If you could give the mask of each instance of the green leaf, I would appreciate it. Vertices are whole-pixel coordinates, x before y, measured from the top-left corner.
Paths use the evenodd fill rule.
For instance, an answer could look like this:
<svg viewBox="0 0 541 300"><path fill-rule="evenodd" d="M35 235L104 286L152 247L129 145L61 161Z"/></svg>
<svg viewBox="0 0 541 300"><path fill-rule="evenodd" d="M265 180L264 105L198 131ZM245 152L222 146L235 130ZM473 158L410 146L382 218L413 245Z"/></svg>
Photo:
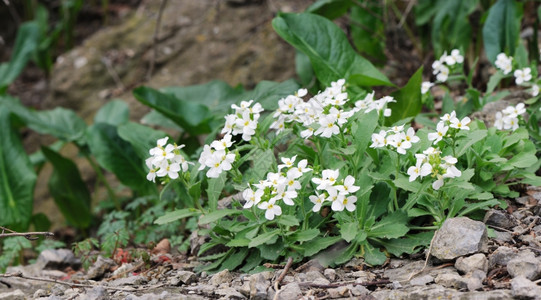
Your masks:
<svg viewBox="0 0 541 300"><path fill-rule="evenodd" d="M151 88L142 86L134 89L133 94L136 99L142 103L156 110L176 123L192 135L195 135L212 132L209 123L212 118L212 115L208 107L199 103L176 98L170 94L163 93Z"/></svg>
<svg viewBox="0 0 541 300"><path fill-rule="evenodd" d="M0 94L4 93L8 85L12 83L22 71L31 57L32 53L37 50L41 37L39 25L37 22L28 22L21 25L18 30L14 46L12 50L13 55L12 56L8 63L4 63L0 64Z"/></svg>
<svg viewBox="0 0 541 300"><path fill-rule="evenodd" d="M31 219L33 207L33 193L37 177L32 167L30 160L25 152L20 138L16 129L12 127L11 122L12 117L9 110L7 110L0 100L0 226L8 226L12 229L18 231L22 231L26 230Z"/></svg>
<svg viewBox="0 0 541 300"><path fill-rule="evenodd" d="M353 0L318 0L307 8L306 11L307 12L320 15L325 17L331 20L335 19L345 14L349 8L353 5Z"/></svg>
<svg viewBox="0 0 541 300"><path fill-rule="evenodd" d="M152 128L136 123L132 122L128 122L119 126L117 130L120 137L125 141L130 143L133 149L139 158L144 160L150 157L149 150L152 148L156 147L157 140L162 138L166 136L164 132L152 129Z"/></svg>
<svg viewBox="0 0 541 300"><path fill-rule="evenodd" d="M125 185L145 195L156 192L156 188L154 184L146 179L147 170L143 167L144 163L143 159L139 158L136 154L133 147L127 142L120 138L115 127L108 124L98 123L89 127L87 133L88 144L92 153L98 162L102 167L115 174L120 181Z"/></svg>
<svg viewBox="0 0 541 300"><path fill-rule="evenodd" d="M207 195L208 197L208 204L211 210L216 210L218 205L218 200L225 185L227 178L225 171L216 178L209 178L208 181Z"/></svg>
<svg viewBox="0 0 541 300"><path fill-rule="evenodd" d="M519 39L520 27L522 16L522 3L512 0L498 0L489 10L485 23L483 26L483 39L486 56L491 63L494 63L498 54L503 52L513 56Z"/></svg>
<svg viewBox="0 0 541 300"><path fill-rule="evenodd" d="M284 243L280 241L276 241L278 242L272 244L262 245L257 248L260 252L261 257L268 260L273 261L277 259L280 255L284 249L285 247Z"/></svg>
<svg viewBox="0 0 541 300"><path fill-rule="evenodd" d="M397 211L384 217L372 227L368 233L368 237L389 238L387 239L403 237L410 229L406 226L408 219L408 217L406 213L399 211Z"/></svg>
<svg viewBox="0 0 541 300"><path fill-rule="evenodd" d="M107 103L99 109L94 118L94 123L105 123L117 126L129 122L129 108L126 102L119 100L112 100Z"/></svg>
<svg viewBox="0 0 541 300"><path fill-rule="evenodd" d="M278 100L286 97L293 94L300 88L298 84L292 79L282 82L262 81L257 84L253 91L246 92L240 99L250 100L252 99L256 102L260 103L265 110L274 110L278 108Z"/></svg>
<svg viewBox="0 0 541 300"><path fill-rule="evenodd" d="M436 4L432 1L430 1L432 5L437 7L432 22L431 31L432 43L436 53L439 55L446 51L456 48L463 49L467 49L471 39L471 26L468 17L476 8L479 0L456 0L452 1L444 0L438 0Z"/></svg>
<svg viewBox="0 0 541 300"><path fill-rule="evenodd" d="M363 3L365 7L355 6L352 7L350 15L351 21L351 35L355 46L362 54L366 54L369 58L373 58L372 61L376 60L382 63L386 61L385 50L385 27L383 21L383 12L384 8L378 0L370 0Z"/></svg>
<svg viewBox="0 0 541 300"><path fill-rule="evenodd" d="M424 247L429 245L434 234L435 233L432 231L409 235L404 238L399 239L383 240L377 242L384 246L387 251L397 257L401 256L403 253L410 254L417 252L419 249L419 247Z"/></svg>
<svg viewBox="0 0 541 300"><path fill-rule="evenodd" d="M202 213L201 212L192 208L185 208L187 209L183 209L172 211L173 212L168 212L164 215L158 218L154 221L154 224L161 225L176 221L182 219L194 216L200 215Z"/></svg>
<svg viewBox="0 0 541 300"><path fill-rule="evenodd" d="M90 209L91 199L89 190L84 182L76 165L70 160L65 158L58 153L46 147L42 147L42 152L49 162L53 165L54 169L48 184L49 190L61 212L69 223L74 226L81 229L87 228L90 224L92 218L92 214Z"/></svg>
<svg viewBox="0 0 541 300"><path fill-rule="evenodd" d="M330 86L330 83L339 79L346 79L348 83L364 86L383 85L392 85L386 76L379 71L367 60L356 53L351 46L345 34L337 25L325 18L317 15L307 13L299 14L287 14L281 13L273 20L272 24L274 29L281 37L293 46L307 55L311 62L315 73L318 79L325 85Z"/></svg>
<svg viewBox="0 0 541 300"><path fill-rule="evenodd" d="M297 242L303 242L310 241L317 237L319 235L320 231L315 228L311 228L313 229L300 230L291 235L291 239Z"/></svg>
<svg viewBox="0 0 541 300"><path fill-rule="evenodd" d="M359 125L355 131L353 132L354 144L355 147L359 153L364 153L369 143L370 143L372 134L378 124L378 119L379 117L377 112L374 110L370 112L362 114L356 121L355 123Z"/></svg>
<svg viewBox="0 0 541 300"><path fill-rule="evenodd" d="M199 220L199 224L203 224L202 225L217 221L218 220L227 216L232 216L236 215L241 214L242 210L230 209L221 209L223 210L218 210L211 212L207 214L203 214L203 215Z"/></svg>
<svg viewBox="0 0 541 300"><path fill-rule="evenodd" d="M367 264L372 265L382 265L387 259L386 255L378 249L374 247L367 241L366 241L361 244L361 252Z"/></svg>
<svg viewBox="0 0 541 300"><path fill-rule="evenodd" d="M312 81L314 80L314 72L309 59L308 56L300 51L296 50L295 62L296 72L299 78L302 85L306 87L312 85Z"/></svg>
<svg viewBox="0 0 541 300"><path fill-rule="evenodd" d="M333 245L338 242L342 239L340 236L334 236L332 237L323 237L316 239L314 239L302 245L305 250L304 251L304 256L309 257Z"/></svg>
<svg viewBox="0 0 541 300"><path fill-rule="evenodd" d="M270 169L275 163L276 159L275 158L274 153L271 149L263 150L258 148L250 154L249 160L253 161L253 166L247 170L243 177L245 181L251 182L257 182L265 177L265 176Z"/></svg>
<svg viewBox="0 0 541 300"><path fill-rule="evenodd" d="M359 224L355 222L350 222L342 225L340 229L340 233L343 239L347 242L351 242L357 235L360 231Z"/></svg>
<svg viewBox="0 0 541 300"><path fill-rule="evenodd" d="M280 230L278 229L264 233L261 234L256 237L249 243L248 247L251 248L256 247L260 245L264 244L270 241L280 233Z"/></svg>
<svg viewBox="0 0 541 300"><path fill-rule="evenodd" d="M465 138L459 140L456 144L455 153L456 153L456 157L459 157L463 155L471 146L480 141L486 137L488 132L487 130L472 130L467 132L467 134Z"/></svg>
<svg viewBox="0 0 541 300"><path fill-rule="evenodd" d="M226 246L231 247L247 247L249 244L251 240L247 238L237 238L233 239L227 243L226 242Z"/></svg>
<svg viewBox="0 0 541 300"><path fill-rule="evenodd" d="M423 67L420 67L410 79L406 85L399 90L391 93L391 96L395 98L396 102L390 103L387 105L392 111L392 115L384 120L387 125L391 125L400 120L410 117L416 117L420 112L422 107L421 90Z"/></svg>
<svg viewBox="0 0 541 300"><path fill-rule="evenodd" d="M282 215L278 217L277 218L277 223L281 224L285 226L297 226L299 225L299 221L295 216L289 215Z"/></svg>
<svg viewBox="0 0 541 300"><path fill-rule="evenodd" d="M343 264L351 260L357 253L359 248L359 244L357 243L352 243L339 255L336 258L334 262L337 264Z"/></svg>
<svg viewBox="0 0 541 300"><path fill-rule="evenodd" d="M220 267L220 268L225 269L232 271L236 269L239 265L240 266L247 256L248 256L249 250L248 248L242 248L237 250L232 254L224 261Z"/></svg>

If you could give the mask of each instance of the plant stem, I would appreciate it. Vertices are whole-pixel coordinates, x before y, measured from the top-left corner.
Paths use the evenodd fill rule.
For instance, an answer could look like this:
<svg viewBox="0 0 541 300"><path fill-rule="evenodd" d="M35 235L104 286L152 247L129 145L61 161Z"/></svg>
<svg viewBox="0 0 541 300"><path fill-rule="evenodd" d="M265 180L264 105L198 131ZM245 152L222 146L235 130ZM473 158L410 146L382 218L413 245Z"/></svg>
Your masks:
<svg viewBox="0 0 541 300"><path fill-rule="evenodd" d="M87 159L94 170L99 180L102 182L106 189L110 199L114 202L116 210L120 211L121 209L120 203L118 201L114 192L109 184L106 179L101 169L85 151L81 151L86 159Z"/></svg>

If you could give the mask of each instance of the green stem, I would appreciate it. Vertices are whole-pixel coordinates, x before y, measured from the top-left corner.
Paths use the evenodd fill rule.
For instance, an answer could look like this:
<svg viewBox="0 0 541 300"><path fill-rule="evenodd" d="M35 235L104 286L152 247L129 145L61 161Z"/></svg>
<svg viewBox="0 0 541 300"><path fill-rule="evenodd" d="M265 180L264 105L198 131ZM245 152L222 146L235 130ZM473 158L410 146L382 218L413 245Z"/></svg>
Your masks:
<svg viewBox="0 0 541 300"><path fill-rule="evenodd" d="M94 170L98 178L98 180L102 182L106 189L110 199L114 202L116 210L120 211L121 209L120 203L119 203L113 190L107 181L101 169L85 151L81 151L86 159L87 159Z"/></svg>

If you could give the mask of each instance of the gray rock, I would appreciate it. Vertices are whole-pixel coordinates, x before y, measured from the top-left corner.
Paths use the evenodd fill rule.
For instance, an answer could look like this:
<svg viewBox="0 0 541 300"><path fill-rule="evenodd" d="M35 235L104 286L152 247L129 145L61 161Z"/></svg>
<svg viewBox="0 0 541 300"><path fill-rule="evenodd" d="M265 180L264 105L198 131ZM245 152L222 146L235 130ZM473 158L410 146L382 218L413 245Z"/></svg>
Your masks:
<svg viewBox="0 0 541 300"><path fill-rule="evenodd" d="M507 271L513 278L516 277L522 276L528 279L533 280L537 279L541 273L541 263L534 255L531 251L527 250L522 252L516 257L510 260L507 264Z"/></svg>
<svg viewBox="0 0 541 300"><path fill-rule="evenodd" d="M239 290L242 294L251 299L262 300L267 298L267 289L271 286L271 282L267 279L263 273L258 273L250 276L243 286Z"/></svg>
<svg viewBox="0 0 541 300"><path fill-rule="evenodd" d="M506 232L494 230L494 232L493 230L495 236L494 239L498 241L505 242L511 242L513 238L513 236L510 232Z"/></svg>
<svg viewBox="0 0 541 300"><path fill-rule="evenodd" d="M337 276L336 271L333 269L325 269L324 272L324 276L329 280L332 282L335 281L335 280Z"/></svg>
<svg viewBox="0 0 541 300"><path fill-rule="evenodd" d="M444 286L444 287L460 289L467 289L468 287L468 279L464 278L461 276L457 274L448 273L446 274L442 274L438 275L435 279L435 283Z"/></svg>
<svg viewBox="0 0 541 300"><path fill-rule="evenodd" d="M465 277L470 277L479 279L481 281L485 280L487 276L487 273L481 270L473 270L473 271L466 274Z"/></svg>
<svg viewBox="0 0 541 300"><path fill-rule="evenodd" d="M215 294L222 296L222 299L246 299L246 297L234 288L230 287L228 287L224 288L216 289Z"/></svg>
<svg viewBox="0 0 541 300"><path fill-rule="evenodd" d="M33 298L38 298L45 297L49 294L43 289L39 289L35 291L33 295Z"/></svg>
<svg viewBox="0 0 541 300"><path fill-rule="evenodd" d="M484 223L464 217L455 218L447 219L442 226L437 232L433 243L432 254L435 257L443 261L451 260L464 255L480 252L485 252L487 249L488 238L487 240L487 231Z"/></svg>
<svg viewBox="0 0 541 300"><path fill-rule="evenodd" d="M87 273L87 279L99 279L103 277L105 273L109 271L111 267L115 266L115 262L111 259L102 257L103 256L98 256L97 260L96 261L89 269Z"/></svg>
<svg viewBox="0 0 541 300"><path fill-rule="evenodd" d="M64 295L64 292L69 288L65 285L59 284L55 284L51 289L52 296L53 295L58 296L60 296Z"/></svg>
<svg viewBox="0 0 541 300"><path fill-rule="evenodd" d="M322 274L318 271L308 271L306 274L306 280L315 284L322 284L327 285L325 284L330 284L330 281Z"/></svg>
<svg viewBox="0 0 541 300"><path fill-rule="evenodd" d="M405 300L434 299L449 299L472 300L505 300L512 299L511 291L507 290L498 290L478 292L460 292L454 289L445 288L439 285L421 286L417 286L399 290L382 290L376 291L370 294L376 299Z"/></svg>
<svg viewBox="0 0 541 300"><path fill-rule="evenodd" d="M192 283L197 281L197 275L194 273L189 271L185 271L181 270L183 271L177 271L177 273L174 278L178 278L183 284L188 285Z"/></svg>
<svg viewBox="0 0 541 300"><path fill-rule="evenodd" d="M337 298L348 297L349 295L349 287L345 286L340 286L342 287L332 288L327 290L329 297L334 299Z"/></svg>
<svg viewBox="0 0 541 300"><path fill-rule="evenodd" d="M519 276L512 279L511 284L511 291L513 296L517 298L524 299L541 299L541 288L534 283L530 280L522 276Z"/></svg>
<svg viewBox="0 0 541 300"><path fill-rule="evenodd" d="M134 294L129 295L124 299L129 300L160 300L171 299L171 295L166 291L161 292L163 293L157 294L153 294L155 293L149 294L144 294L140 296L132 295Z"/></svg>
<svg viewBox="0 0 541 300"><path fill-rule="evenodd" d="M421 261L414 261L399 268L393 269L386 269L384 272L384 277L389 278L390 281L406 281L411 275L412 274L419 271L423 268L425 262Z"/></svg>
<svg viewBox="0 0 541 300"><path fill-rule="evenodd" d="M36 264L42 269L64 270L67 267L71 267L72 269L77 270L81 267L81 260L75 256L71 250L67 249L47 249L42 251L38 257Z"/></svg>
<svg viewBox="0 0 541 300"><path fill-rule="evenodd" d="M489 258L489 269L491 269L498 265L501 266L506 266L509 261L514 258L517 257L518 253L516 249L514 249L504 246L500 246L500 247L496 249L493 253L489 255L488 260Z"/></svg>
<svg viewBox="0 0 541 300"><path fill-rule="evenodd" d="M4 293L0 293L0 300L25 300L26 298L24 292L18 289L17 290L10 292Z"/></svg>
<svg viewBox="0 0 541 300"><path fill-rule="evenodd" d="M469 291L473 291L480 290L484 287L483 286L482 280L479 279L475 277L469 277L471 278L467 278L467 287Z"/></svg>
<svg viewBox="0 0 541 300"><path fill-rule="evenodd" d="M456 260L455 264L455 268L456 268L463 273L468 273L474 270L481 270L486 273L488 270L488 261L484 254L479 253L468 257L460 257Z"/></svg>
<svg viewBox="0 0 541 300"><path fill-rule="evenodd" d="M369 290L365 287L361 285L356 285L351 288L350 289L350 290L354 297L355 296L362 296L370 294L370 290Z"/></svg>
<svg viewBox="0 0 541 300"><path fill-rule="evenodd" d="M106 290L106 289L100 286L97 286L89 290L87 290L86 294L81 295L78 299L79 300L106 300L110 299L109 295Z"/></svg>
<svg viewBox="0 0 541 300"><path fill-rule="evenodd" d="M122 278L117 279L110 282L109 285L117 287L119 286L132 285L136 285L134 286L145 284L148 280L144 277L140 275L136 276L133 276Z"/></svg>
<svg viewBox="0 0 541 300"><path fill-rule="evenodd" d="M281 287L279 291L279 299L298 299L302 294L300 287L297 283L290 283L286 285Z"/></svg>
<svg viewBox="0 0 541 300"><path fill-rule="evenodd" d="M424 276L415 277L409 281L410 285L417 286L423 286L429 283L430 283L434 282L434 278L432 276L428 275L422 275Z"/></svg>
<svg viewBox="0 0 541 300"><path fill-rule="evenodd" d="M516 226L516 222L511 218L509 214L503 211L495 209L491 209L486 213L483 221L485 224L495 226L501 228L508 229L514 227L512 226Z"/></svg>
<svg viewBox="0 0 541 300"><path fill-rule="evenodd" d="M209 281L209 283L213 285L218 286L222 284L229 284L233 279L233 275L229 272L230 271L226 269L224 270L219 272L213 275Z"/></svg>
<svg viewBox="0 0 541 300"><path fill-rule="evenodd" d="M375 280L376 276L376 275L370 272L364 271L356 271L349 274L350 276L356 278L358 282L366 282L370 281Z"/></svg>

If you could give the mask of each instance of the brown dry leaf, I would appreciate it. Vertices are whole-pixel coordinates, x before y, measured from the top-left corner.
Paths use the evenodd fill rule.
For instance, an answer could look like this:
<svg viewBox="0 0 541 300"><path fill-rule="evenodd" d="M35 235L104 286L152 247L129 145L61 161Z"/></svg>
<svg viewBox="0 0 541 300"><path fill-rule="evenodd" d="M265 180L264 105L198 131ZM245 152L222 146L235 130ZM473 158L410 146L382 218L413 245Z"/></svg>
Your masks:
<svg viewBox="0 0 541 300"><path fill-rule="evenodd" d="M171 245L169 240L165 238L166 239L163 239L155 246L151 252L153 254L159 254L157 255L165 254L169 253L171 249Z"/></svg>

